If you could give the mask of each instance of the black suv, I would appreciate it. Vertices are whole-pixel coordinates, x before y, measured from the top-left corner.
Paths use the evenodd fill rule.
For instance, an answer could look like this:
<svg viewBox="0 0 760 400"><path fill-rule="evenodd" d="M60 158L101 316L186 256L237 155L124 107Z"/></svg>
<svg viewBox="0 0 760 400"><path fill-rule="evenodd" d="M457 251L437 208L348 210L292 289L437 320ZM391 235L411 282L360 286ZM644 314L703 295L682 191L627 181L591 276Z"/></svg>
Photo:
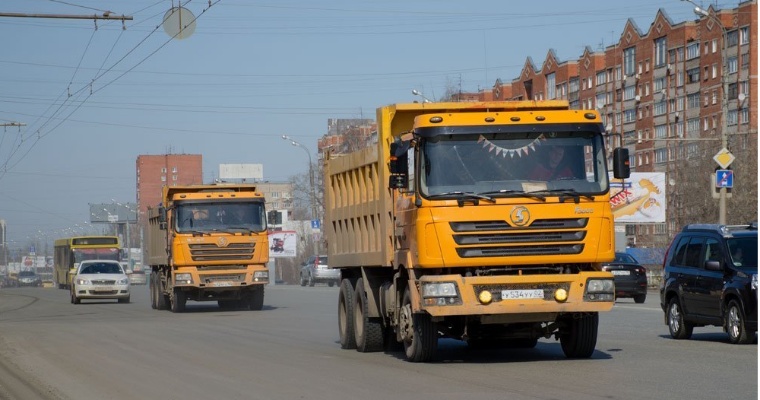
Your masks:
<svg viewBox="0 0 760 400"><path fill-rule="evenodd" d="M671 336L675 339L687 339L691 337L693 328L710 325L721 326L728 334L731 343L743 344L754 342L757 326L757 282L758 245L757 222L747 225L734 226L707 224L687 225L673 240L665 256L663 268L664 274L660 291L660 301Z"/></svg>

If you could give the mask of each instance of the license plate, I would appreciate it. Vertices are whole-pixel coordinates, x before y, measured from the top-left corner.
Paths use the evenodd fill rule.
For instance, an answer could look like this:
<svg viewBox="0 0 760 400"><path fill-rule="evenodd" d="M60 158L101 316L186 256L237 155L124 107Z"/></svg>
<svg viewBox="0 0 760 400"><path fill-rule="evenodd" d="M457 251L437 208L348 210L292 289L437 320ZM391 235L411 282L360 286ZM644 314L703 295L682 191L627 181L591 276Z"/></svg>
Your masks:
<svg viewBox="0 0 760 400"><path fill-rule="evenodd" d="M613 270L610 272L614 275L630 275L630 271L626 270Z"/></svg>
<svg viewBox="0 0 760 400"><path fill-rule="evenodd" d="M226 281L218 281L220 282L215 282L214 281L213 286L218 287L228 287L232 286L232 282Z"/></svg>
<svg viewBox="0 0 760 400"><path fill-rule="evenodd" d="M544 293L543 289L531 289L529 290L503 290L501 293L502 299L508 300L511 299L544 299Z"/></svg>

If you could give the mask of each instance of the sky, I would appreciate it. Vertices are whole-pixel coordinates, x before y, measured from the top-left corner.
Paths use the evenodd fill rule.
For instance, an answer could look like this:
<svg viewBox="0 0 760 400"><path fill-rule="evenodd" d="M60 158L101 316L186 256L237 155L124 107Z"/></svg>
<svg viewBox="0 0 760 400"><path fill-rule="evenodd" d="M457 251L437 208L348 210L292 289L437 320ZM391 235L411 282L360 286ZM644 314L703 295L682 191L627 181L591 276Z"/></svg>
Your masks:
<svg viewBox="0 0 760 400"><path fill-rule="evenodd" d="M280 137L285 134L302 144L316 161L316 143L326 133L328 118L375 118L375 109L388 104L421 100L411 92L416 89L429 99L439 99L451 86L469 93L494 86L495 80L512 81L530 57L538 69L552 48L560 61L577 60L588 46L593 52L617 43L629 18L646 34L659 9L663 9L674 23L695 19L692 5L684 1L535 0L531 1L478 0L320 0L191 0L180 4L196 18L194 32L183 39L171 38L162 25L165 13L181 3L168 0L2 0L0 14L76 16L110 13L128 20L12 17L0 17L0 217L6 222L8 246L12 248L103 228L89 223L89 203L136 203L135 159L142 154L202 154L205 183L218 177L219 163L263 164L264 180L278 182L308 171L308 156ZM694 2L699 5L733 9L738 1Z"/></svg>

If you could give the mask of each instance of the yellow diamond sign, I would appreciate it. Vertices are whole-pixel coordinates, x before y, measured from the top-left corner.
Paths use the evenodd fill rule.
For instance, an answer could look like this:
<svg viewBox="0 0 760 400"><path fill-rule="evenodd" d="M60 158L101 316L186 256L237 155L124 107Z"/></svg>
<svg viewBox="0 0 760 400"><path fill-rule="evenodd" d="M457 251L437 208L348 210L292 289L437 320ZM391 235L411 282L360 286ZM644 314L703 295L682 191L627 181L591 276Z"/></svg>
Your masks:
<svg viewBox="0 0 760 400"><path fill-rule="evenodd" d="M734 160L735 160L735 156L727 149L723 147L713 158L718 165L723 169L727 169Z"/></svg>

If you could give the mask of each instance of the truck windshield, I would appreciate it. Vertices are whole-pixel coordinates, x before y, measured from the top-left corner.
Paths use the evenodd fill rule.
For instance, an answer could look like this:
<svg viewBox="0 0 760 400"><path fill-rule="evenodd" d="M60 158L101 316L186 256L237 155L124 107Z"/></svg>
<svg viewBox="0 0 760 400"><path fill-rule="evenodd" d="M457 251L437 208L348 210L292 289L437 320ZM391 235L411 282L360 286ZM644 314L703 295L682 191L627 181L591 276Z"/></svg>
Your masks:
<svg viewBox="0 0 760 400"><path fill-rule="evenodd" d="M520 132L477 134L441 135L424 138L420 143L420 189L423 196L445 197L447 193L458 194L465 193L493 197L520 197L532 194L539 196L555 193L575 193L586 196L605 193L609 187L605 155L602 137L592 132L533 132Z"/></svg>
<svg viewBox="0 0 760 400"><path fill-rule="evenodd" d="M264 206L264 202L220 202L192 202L178 203L175 207L175 230L180 233L222 231L243 231L260 232L266 230L266 222Z"/></svg>

